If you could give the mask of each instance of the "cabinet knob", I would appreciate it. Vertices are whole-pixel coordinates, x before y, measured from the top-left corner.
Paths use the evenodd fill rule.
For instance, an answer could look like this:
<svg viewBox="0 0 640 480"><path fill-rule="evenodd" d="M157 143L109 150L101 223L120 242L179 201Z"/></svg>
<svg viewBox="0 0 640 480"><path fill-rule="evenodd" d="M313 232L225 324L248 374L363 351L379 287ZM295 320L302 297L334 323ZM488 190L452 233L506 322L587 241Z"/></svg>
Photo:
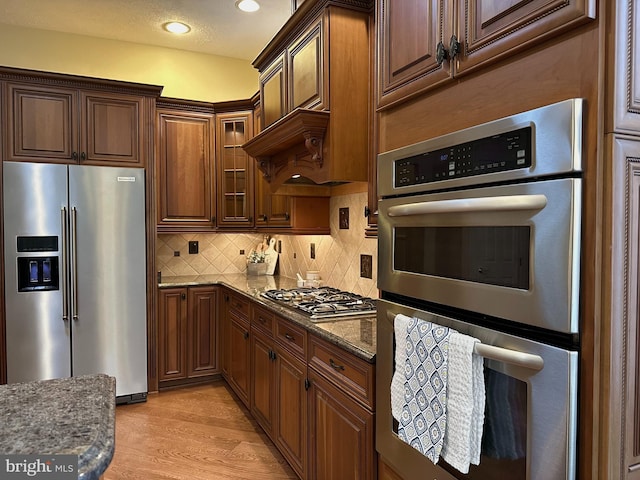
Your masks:
<svg viewBox="0 0 640 480"><path fill-rule="evenodd" d="M454 59L460 52L461 48L461 44L458 40L456 35L452 35L450 39L450 43L448 52L448 56L450 60Z"/></svg>
<svg viewBox="0 0 640 480"><path fill-rule="evenodd" d="M249 338L249 332L247 331L246 330L243 336L245 340Z"/></svg>
<svg viewBox="0 0 640 480"><path fill-rule="evenodd" d="M86 153L84 152L82 152L80 156L81 161L87 160L86 159Z"/></svg>
<svg viewBox="0 0 640 480"><path fill-rule="evenodd" d="M447 55L447 51L442 41L441 41L437 43L436 52L436 61L439 67L440 66L441 66L444 60L446 59Z"/></svg>
<svg viewBox="0 0 640 480"><path fill-rule="evenodd" d="M311 383L309 379L307 378L305 378L304 383L305 390L309 390Z"/></svg>
<svg viewBox="0 0 640 480"><path fill-rule="evenodd" d="M287 211L285 214L285 220L288 221L290 220L290 215Z"/></svg>
<svg viewBox="0 0 640 480"><path fill-rule="evenodd" d="M287 340L292 341L294 340L294 337L288 333L285 333L284 336Z"/></svg>
<svg viewBox="0 0 640 480"><path fill-rule="evenodd" d="M181 293L181 299L184 300L186 299L186 295L185 293Z"/></svg>
<svg viewBox="0 0 640 480"><path fill-rule="evenodd" d="M266 222L268 219L268 218L266 214L262 214L261 217L262 221Z"/></svg>
<svg viewBox="0 0 640 480"><path fill-rule="evenodd" d="M78 153L74 151L73 153L72 151L72 159L75 161L77 161L78 157Z"/></svg>
<svg viewBox="0 0 640 480"><path fill-rule="evenodd" d="M253 222L253 216L249 216L248 218L248 222Z"/></svg>

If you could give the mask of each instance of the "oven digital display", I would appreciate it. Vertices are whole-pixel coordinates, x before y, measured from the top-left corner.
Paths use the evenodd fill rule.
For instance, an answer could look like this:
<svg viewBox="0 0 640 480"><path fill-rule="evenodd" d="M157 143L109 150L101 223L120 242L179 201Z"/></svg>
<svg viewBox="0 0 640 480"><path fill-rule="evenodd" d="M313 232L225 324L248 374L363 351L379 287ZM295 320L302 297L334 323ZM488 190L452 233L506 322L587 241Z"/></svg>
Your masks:
<svg viewBox="0 0 640 480"><path fill-rule="evenodd" d="M417 185L457 178L473 176L532 167L532 127L526 127L520 129L429 152L424 153L395 161L395 171L394 186L399 187Z"/></svg>
<svg viewBox="0 0 640 480"><path fill-rule="evenodd" d="M489 226L453 227L395 227L393 259L394 270L473 282L528 290L530 282L530 238L531 232L529 226Z"/></svg>

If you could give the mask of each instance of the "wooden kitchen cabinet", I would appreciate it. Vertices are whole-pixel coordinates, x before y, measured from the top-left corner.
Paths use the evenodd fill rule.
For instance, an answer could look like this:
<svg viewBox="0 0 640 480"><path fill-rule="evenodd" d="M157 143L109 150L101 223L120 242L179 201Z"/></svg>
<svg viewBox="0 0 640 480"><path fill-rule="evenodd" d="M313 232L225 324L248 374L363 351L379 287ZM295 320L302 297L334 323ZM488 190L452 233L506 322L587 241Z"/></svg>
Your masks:
<svg viewBox="0 0 640 480"><path fill-rule="evenodd" d="M146 161L145 102L143 96L118 93L22 83L6 82L6 123L5 160L135 167L143 167Z"/></svg>
<svg viewBox="0 0 640 480"><path fill-rule="evenodd" d="M432 89L454 78L491 64L591 20L595 17L595 0L556 3L545 0L535 0L518 4L488 0L469 2L458 0L437 1L407 0L400 2L382 0L377 2L376 21L378 32L378 108L389 107Z"/></svg>
<svg viewBox="0 0 640 480"><path fill-rule="evenodd" d="M257 165L274 193L278 187L295 175L301 175L317 183L366 181L369 147L371 85L370 76L372 59L370 37L372 25L371 9L373 2L362 2L321 0L317 2L306 2L295 12L253 63L260 73L263 130L244 146L257 161Z"/></svg>
<svg viewBox="0 0 640 480"><path fill-rule="evenodd" d="M310 440L309 451L309 479L343 478L372 480L376 478L376 459L374 443L374 383L375 375L374 366L358 358L346 351L315 336L310 336L308 353L309 377L310 382L309 415Z"/></svg>
<svg viewBox="0 0 640 480"><path fill-rule="evenodd" d="M273 362L275 354L273 336L274 314L255 306L252 314L251 329L252 334L251 343L251 377L252 389L250 407L251 413L270 438L274 441L275 412L275 370Z"/></svg>
<svg viewBox="0 0 640 480"><path fill-rule="evenodd" d="M346 479L371 480L375 478L375 466L374 427L373 414L311 368L308 376L311 384L309 413L310 443L309 447L310 467L309 479L318 480L334 478Z"/></svg>
<svg viewBox="0 0 640 480"><path fill-rule="evenodd" d="M250 361L251 357L250 324L249 313L250 303L236 294L225 292L226 314L224 321L223 376L246 407L250 409Z"/></svg>
<svg viewBox="0 0 640 480"><path fill-rule="evenodd" d="M157 204L157 220L158 230L162 232L193 230L205 231L215 229L215 195L214 152L215 122L213 112L202 111L204 107L200 105L193 111L188 110L194 103L185 102L179 110L176 103L166 107L159 103L156 118L156 138Z"/></svg>
<svg viewBox="0 0 640 480"><path fill-rule="evenodd" d="M220 372L218 365L218 288L213 286L160 289L158 308L158 376L160 388L172 387L184 383L192 383L211 379Z"/></svg>
<svg viewBox="0 0 640 480"><path fill-rule="evenodd" d="M242 145L253 136L253 117L251 111L216 114L218 146L217 151L217 226L222 227L254 227L253 213L254 177L255 161L242 149Z"/></svg>
<svg viewBox="0 0 640 480"><path fill-rule="evenodd" d="M187 358L186 352L187 348L187 288L160 289L158 300L158 377L160 384L165 381L187 379L187 368L186 364Z"/></svg>
<svg viewBox="0 0 640 480"><path fill-rule="evenodd" d="M265 128L282 117L287 110L286 71L285 58L284 54L278 57L270 66L260 73L259 78L259 90L261 106L261 125ZM256 129L257 132L262 129Z"/></svg>
<svg viewBox="0 0 640 480"><path fill-rule="evenodd" d="M254 306L251 322L251 348L252 352L251 365L251 395L250 410L254 417L274 442L292 467L301 478L306 478L307 464L307 396L306 387L307 371L303 348L306 343L306 334L302 329L260 307Z"/></svg>

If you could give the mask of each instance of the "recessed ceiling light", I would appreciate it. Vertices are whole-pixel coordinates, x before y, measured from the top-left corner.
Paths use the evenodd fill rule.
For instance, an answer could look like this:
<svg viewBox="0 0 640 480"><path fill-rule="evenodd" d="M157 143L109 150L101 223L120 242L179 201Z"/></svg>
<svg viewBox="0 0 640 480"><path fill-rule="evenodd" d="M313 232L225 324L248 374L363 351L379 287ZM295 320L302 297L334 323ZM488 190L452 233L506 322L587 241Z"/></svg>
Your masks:
<svg viewBox="0 0 640 480"><path fill-rule="evenodd" d="M188 33L191 29L191 27L185 23L173 21L174 22L168 22L163 24L163 28L167 31L176 34L183 34Z"/></svg>
<svg viewBox="0 0 640 480"><path fill-rule="evenodd" d="M258 2L254 0L240 0L236 1L236 7L241 10L245 12L254 12L260 9L260 6Z"/></svg>

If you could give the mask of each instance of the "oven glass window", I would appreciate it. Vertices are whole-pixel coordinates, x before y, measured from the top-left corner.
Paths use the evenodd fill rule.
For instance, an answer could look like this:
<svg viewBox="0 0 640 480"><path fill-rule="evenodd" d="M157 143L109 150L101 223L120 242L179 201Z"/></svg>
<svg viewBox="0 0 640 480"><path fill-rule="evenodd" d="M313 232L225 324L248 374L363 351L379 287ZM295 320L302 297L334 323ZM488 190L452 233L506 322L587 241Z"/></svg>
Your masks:
<svg viewBox="0 0 640 480"><path fill-rule="evenodd" d="M529 290L530 248L530 226L476 226L474 227L395 227L394 262L394 269L400 271Z"/></svg>
<svg viewBox="0 0 640 480"><path fill-rule="evenodd" d="M442 460L438 463L457 478L467 480L526 480L527 399L527 383L485 367L486 404L480 462L479 466L471 465L468 474L462 474Z"/></svg>

